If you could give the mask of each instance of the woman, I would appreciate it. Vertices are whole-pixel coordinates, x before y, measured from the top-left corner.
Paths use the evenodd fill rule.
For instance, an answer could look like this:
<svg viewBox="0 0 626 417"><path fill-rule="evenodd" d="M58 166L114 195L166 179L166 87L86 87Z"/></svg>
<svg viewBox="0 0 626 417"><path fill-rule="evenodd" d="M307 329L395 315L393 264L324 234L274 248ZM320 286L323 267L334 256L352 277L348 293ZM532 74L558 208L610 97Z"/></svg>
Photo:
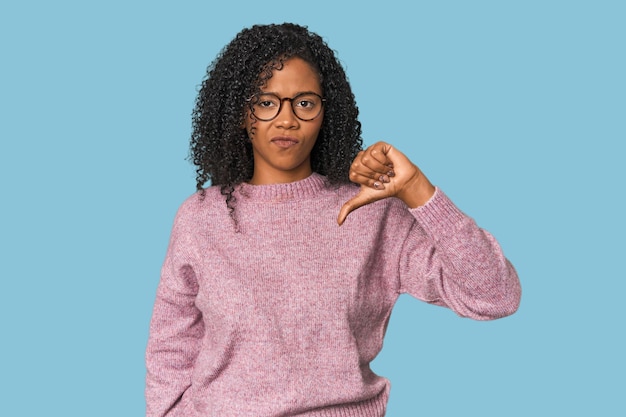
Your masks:
<svg viewBox="0 0 626 417"><path fill-rule="evenodd" d="M256 26L240 32L211 65L199 94L194 113L191 152L196 167L198 192L185 201L177 213L157 293L147 351L147 416L384 416L390 382L372 372L369 366L380 350L392 307L400 293L408 293L429 303L446 306L462 316L484 321L510 315L519 307L520 289L518 277L493 237L476 226L399 151L387 143L377 143L362 152L357 108L344 72L333 53L320 37L295 24ZM214 185L202 189L208 179Z"/></svg>

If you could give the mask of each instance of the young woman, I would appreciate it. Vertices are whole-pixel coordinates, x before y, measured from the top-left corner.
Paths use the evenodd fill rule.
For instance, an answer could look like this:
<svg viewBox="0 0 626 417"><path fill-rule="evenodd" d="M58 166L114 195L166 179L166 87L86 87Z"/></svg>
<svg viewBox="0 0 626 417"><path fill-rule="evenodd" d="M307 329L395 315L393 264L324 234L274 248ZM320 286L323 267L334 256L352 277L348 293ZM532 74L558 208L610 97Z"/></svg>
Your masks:
<svg viewBox="0 0 626 417"><path fill-rule="evenodd" d="M256 26L240 32L211 65L198 97L193 119L191 154L197 169L197 192L183 203L176 216L154 308L147 351L147 416L356 416L384 416L390 383L370 370L369 363L378 355L393 305L400 294L408 293L426 302L452 308L458 315L484 321L510 315L519 307L520 287L517 275L493 237L462 213L406 156L389 144L379 142L362 151L357 106L344 72L333 53L320 37L295 24ZM209 179L213 186L202 188Z"/></svg>

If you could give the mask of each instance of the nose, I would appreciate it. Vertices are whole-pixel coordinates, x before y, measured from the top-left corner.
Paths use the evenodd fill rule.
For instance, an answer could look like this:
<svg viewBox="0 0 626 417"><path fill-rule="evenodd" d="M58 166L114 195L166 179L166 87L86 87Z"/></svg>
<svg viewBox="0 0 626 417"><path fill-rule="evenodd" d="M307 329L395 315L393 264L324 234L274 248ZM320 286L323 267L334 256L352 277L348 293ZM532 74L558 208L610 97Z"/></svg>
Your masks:
<svg viewBox="0 0 626 417"><path fill-rule="evenodd" d="M290 98L283 98L281 101L281 107L278 114L274 120L278 125L286 128L297 127L299 121L293 110Z"/></svg>

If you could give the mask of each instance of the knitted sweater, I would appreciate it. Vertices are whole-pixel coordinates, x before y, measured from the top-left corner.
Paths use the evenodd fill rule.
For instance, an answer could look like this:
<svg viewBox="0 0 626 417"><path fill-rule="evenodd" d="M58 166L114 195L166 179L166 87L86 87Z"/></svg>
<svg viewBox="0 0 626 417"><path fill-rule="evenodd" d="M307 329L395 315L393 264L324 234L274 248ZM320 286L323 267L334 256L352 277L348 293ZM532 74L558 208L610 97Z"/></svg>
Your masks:
<svg viewBox="0 0 626 417"><path fill-rule="evenodd" d="M401 293L408 293L425 302L449 307L460 316L486 321L511 314L519 307L520 287L516 272L503 255L495 239L462 213L439 189L425 206L409 210L403 202L392 197L362 207L351 213L341 227L335 222L342 204L359 191L354 185L330 187L322 176L315 173L304 180L289 184L257 185L242 184L235 188L237 231L218 187L209 187L203 199L196 193L184 202L176 216L156 298L146 356L147 364L147 416L226 417L314 416L319 417L379 417L385 414L390 382L372 372L369 365L382 348L383 338L393 305Z"/></svg>

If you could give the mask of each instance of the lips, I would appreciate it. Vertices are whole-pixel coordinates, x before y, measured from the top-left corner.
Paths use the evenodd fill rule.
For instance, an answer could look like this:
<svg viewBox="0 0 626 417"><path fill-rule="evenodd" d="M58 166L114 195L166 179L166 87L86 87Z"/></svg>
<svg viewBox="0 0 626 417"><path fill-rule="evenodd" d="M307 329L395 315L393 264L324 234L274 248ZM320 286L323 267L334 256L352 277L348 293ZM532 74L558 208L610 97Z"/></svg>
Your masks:
<svg viewBox="0 0 626 417"><path fill-rule="evenodd" d="M295 138L283 136L278 136L280 137L275 137L271 139L271 142L277 146L281 148L289 148L298 144L299 140Z"/></svg>

